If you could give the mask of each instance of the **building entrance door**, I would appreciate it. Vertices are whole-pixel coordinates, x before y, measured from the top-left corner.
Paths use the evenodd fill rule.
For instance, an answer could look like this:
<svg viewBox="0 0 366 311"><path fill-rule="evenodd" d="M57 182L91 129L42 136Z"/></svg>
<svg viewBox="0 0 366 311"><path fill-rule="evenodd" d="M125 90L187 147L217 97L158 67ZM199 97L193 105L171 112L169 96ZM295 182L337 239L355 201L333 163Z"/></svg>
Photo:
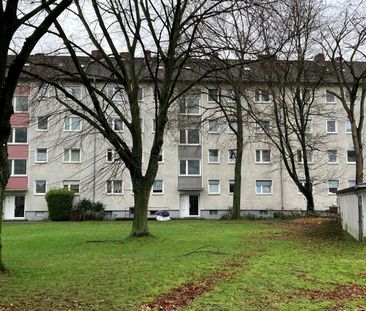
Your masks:
<svg viewBox="0 0 366 311"><path fill-rule="evenodd" d="M180 217L184 218L185 217L195 217L199 216L199 195L191 195L183 194L185 195L180 195Z"/></svg>
<svg viewBox="0 0 366 311"><path fill-rule="evenodd" d="M6 220L16 219L20 219L24 218L25 214L25 196L23 195L18 195L14 196L7 196L4 201L4 214L3 218Z"/></svg>

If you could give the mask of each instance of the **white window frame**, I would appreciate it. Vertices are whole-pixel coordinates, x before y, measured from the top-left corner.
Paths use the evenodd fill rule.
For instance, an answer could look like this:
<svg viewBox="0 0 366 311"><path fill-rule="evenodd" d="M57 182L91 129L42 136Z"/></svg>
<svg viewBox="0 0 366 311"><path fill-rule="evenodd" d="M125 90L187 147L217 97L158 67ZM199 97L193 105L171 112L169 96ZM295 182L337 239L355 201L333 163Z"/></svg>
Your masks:
<svg viewBox="0 0 366 311"><path fill-rule="evenodd" d="M233 149L235 148L231 149L228 149L228 164L235 164L237 156L237 149ZM233 152L235 155L234 161L231 156L231 152Z"/></svg>
<svg viewBox="0 0 366 311"><path fill-rule="evenodd" d="M179 161L179 176L201 176L201 160L195 159L183 159ZM197 174L189 174L189 163L190 161L194 161L198 162L199 166L199 173ZM181 162L185 162L185 172L183 175L181 172Z"/></svg>
<svg viewBox="0 0 366 311"><path fill-rule="evenodd" d="M112 163L116 162L121 161L121 160L118 154L114 149L110 148L109 147L106 151L106 162L108 163ZM110 153L111 155L112 160L111 161L107 159Z"/></svg>
<svg viewBox="0 0 366 311"><path fill-rule="evenodd" d="M327 150L327 164L334 165L334 164L338 164L338 150L334 149L331 149ZM337 160L333 162L329 160L331 159L330 158L329 156L331 151L335 151L336 159Z"/></svg>
<svg viewBox="0 0 366 311"><path fill-rule="evenodd" d="M14 113L27 113L29 110L29 96L27 95L15 95L12 100ZM21 98L19 97L23 97L27 99L27 109L23 111L24 110L18 110L17 101L18 103L18 98Z"/></svg>
<svg viewBox="0 0 366 311"><path fill-rule="evenodd" d="M155 179L152 187L152 191L151 189L153 195L163 195L164 193L164 180L160 179ZM161 182L161 192L156 192L156 189L154 188L156 184L156 182L159 182L157 181Z"/></svg>
<svg viewBox="0 0 366 311"><path fill-rule="evenodd" d="M74 191L74 195L79 195L80 193L80 180L65 180L62 182L62 186L64 189L68 189L70 191ZM73 186L76 185L78 186L78 192L77 192L72 189L71 190L71 186Z"/></svg>
<svg viewBox="0 0 366 311"><path fill-rule="evenodd" d="M207 99L208 103L215 103L219 102L220 97L220 93L218 88L208 88L207 95ZM211 90L216 90L217 94L214 96L217 97L216 99L212 100L209 99L212 97L210 93L210 91L213 91Z"/></svg>
<svg viewBox="0 0 366 311"><path fill-rule="evenodd" d="M117 88L118 87L108 87L107 90L107 95L109 99L115 102L121 102L125 101L125 94L122 90Z"/></svg>
<svg viewBox="0 0 366 311"><path fill-rule="evenodd" d="M297 159L297 163L302 164L304 163L304 158L302 152L302 150L300 149L298 149L296 155ZM306 152L308 165L309 164L313 163L313 157L314 155L312 150L307 150ZM309 159L309 155L310 153L310 157Z"/></svg>
<svg viewBox="0 0 366 311"><path fill-rule="evenodd" d="M218 134L220 131L220 124L218 119L211 119L213 120L209 120L208 123L208 133L213 134ZM216 122L217 126L217 130L215 131L210 130L210 122Z"/></svg>
<svg viewBox="0 0 366 311"><path fill-rule="evenodd" d="M72 95L72 96L78 100L81 100L83 97L83 90L82 85L69 85L66 87L66 91ZM80 94L79 96L75 96L73 90L76 89L76 88L80 90ZM66 97L66 101L67 100L71 101L74 100L68 97Z"/></svg>
<svg viewBox="0 0 366 311"><path fill-rule="evenodd" d="M356 184L356 180L348 180L347 183L348 187L354 187Z"/></svg>
<svg viewBox="0 0 366 311"><path fill-rule="evenodd" d="M349 164L356 164L356 158L355 151L353 150L346 150L346 163ZM350 162L349 160L348 153L349 151L353 151L354 153L354 155L355 161Z"/></svg>
<svg viewBox="0 0 366 311"><path fill-rule="evenodd" d="M50 94L50 88L51 86L47 84L40 84L37 89L37 93L36 95L38 99L47 99L51 97Z"/></svg>
<svg viewBox="0 0 366 311"><path fill-rule="evenodd" d="M64 149L63 158L63 163L69 164L70 163L81 163L81 152L80 148L66 148ZM76 151L76 149L79 153L79 161L73 161L71 160L72 156L72 151ZM66 153L68 153L69 159L70 160L66 160Z"/></svg>
<svg viewBox="0 0 366 311"><path fill-rule="evenodd" d="M42 180L38 179L40 180L35 180L34 183L34 195L43 196L47 193L48 186L47 184L47 180ZM37 192L37 182L45 182L45 191L43 192Z"/></svg>
<svg viewBox="0 0 366 311"><path fill-rule="evenodd" d="M181 131L185 131L185 141L183 142L181 142L181 137L179 137L179 144L182 145L193 145L197 146L201 145L201 134L199 130L200 129L183 129L179 131L179 136L181 132ZM189 131L197 131L198 135L198 143L190 143L189 141L189 137L188 135Z"/></svg>
<svg viewBox="0 0 366 311"><path fill-rule="evenodd" d="M211 164L216 164L220 163L220 150L218 149L208 149L208 163ZM211 161L210 158L210 151L217 151L217 161Z"/></svg>
<svg viewBox="0 0 366 311"><path fill-rule="evenodd" d="M63 131L68 132L80 132L82 129L82 121L80 117L76 116L66 116L64 120L64 124ZM77 129L73 129L73 124L76 122L72 121L74 119L78 119L79 121L79 128Z"/></svg>
<svg viewBox="0 0 366 311"><path fill-rule="evenodd" d="M106 194L110 196L111 195L123 195L124 193L124 183L122 179L110 179L106 181ZM115 184L116 180L117 182L121 182L121 192L115 192ZM111 184L111 192L108 192L108 182L112 183Z"/></svg>
<svg viewBox="0 0 366 311"><path fill-rule="evenodd" d="M263 179L259 179L261 180L256 180L255 183L255 191L256 195L272 195L273 193L273 180L267 179L269 180L265 179L267 180ZM272 191L268 192L263 192L263 185L259 185L261 186L261 190L260 192L256 191L258 190L257 187L257 183L260 182L271 182L270 189Z"/></svg>
<svg viewBox="0 0 366 311"><path fill-rule="evenodd" d="M267 164L271 163L271 150L269 149L256 149L255 152L255 163L258 164ZM264 161L263 158L263 153L264 151L269 152L269 161ZM257 152L259 152L259 161L257 161Z"/></svg>
<svg viewBox="0 0 366 311"><path fill-rule="evenodd" d="M232 126L237 133L238 127L237 121L229 121L228 126L228 132L229 134L233 134L236 132L232 130L230 126L231 124Z"/></svg>
<svg viewBox="0 0 366 311"><path fill-rule="evenodd" d="M27 176L28 167L28 163L27 159L9 159L9 160L11 163L10 172L10 176ZM14 174L15 166L15 161L25 161L25 169L26 167L25 171L25 174Z"/></svg>
<svg viewBox="0 0 366 311"><path fill-rule="evenodd" d="M313 133L313 123L312 119L308 119L307 122L307 123L305 127L305 132L306 134L310 134Z"/></svg>
<svg viewBox="0 0 366 311"><path fill-rule="evenodd" d="M45 132L43 131L48 131L49 127L49 116L38 116L37 119L37 127L36 131L40 131ZM39 122L41 118L43 118L47 121L46 124L47 125L45 129L43 129L39 128Z"/></svg>
<svg viewBox="0 0 366 311"><path fill-rule="evenodd" d="M48 161L48 148L36 148L35 159L35 163L47 163ZM43 161L39 160L38 159L38 151L41 150L46 150L46 160Z"/></svg>
<svg viewBox="0 0 366 311"><path fill-rule="evenodd" d="M351 123L347 118L345 121L345 133L348 134L352 134L352 127ZM350 131L347 131L348 127L347 125L349 125L349 127Z"/></svg>
<svg viewBox="0 0 366 311"><path fill-rule="evenodd" d="M264 134L266 133L264 129L263 128L265 127L264 124L268 125L267 131L269 131L270 127L270 121L268 120L262 120L258 122L256 122L255 127L255 133L258 134ZM263 123L262 125L260 124Z"/></svg>
<svg viewBox="0 0 366 311"><path fill-rule="evenodd" d="M190 106L188 103L187 98L193 98L194 95L190 94L189 94L185 96L187 97L182 98L183 102L181 102L180 109L180 114L183 115L200 115L201 113L200 99L198 95L196 99L197 103L197 106L195 105L191 107L196 107L198 108L198 112L189 112ZM191 103L191 101L188 102ZM183 110L185 111L182 111Z"/></svg>
<svg viewBox="0 0 366 311"><path fill-rule="evenodd" d="M158 161L159 164L164 163L164 150L165 149L161 148L159 153L159 157L161 157L161 161L159 158Z"/></svg>
<svg viewBox="0 0 366 311"><path fill-rule="evenodd" d="M337 120L333 119L328 119L330 120L326 120L326 133L329 134L337 134L338 131ZM328 122L334 122L335 131L329 131L328 128Z"/></svg>
<svg viewBox="0 0 366 311"><path fill-rule="evenodd" d="M235 180L229 180L228 183L228 193L231 195L233 195L235 190ZM231 192L230 189L230 185L233 184L234 186L234 191Z"/></svg>
<svg viewBox="0 0 366 311"><path fill-rule="evenodd" d="M340 187L340 181L338 180L328 180L327 185L328 186L327 189L329 195L336 195L336 193L332 192L330 192L330 182L336 181L337 183L338 181L338 185L337 192Z"/></svg>
<svg viewBox="0 0 366 311"><path fill-rule="evenodd" d="M331 94L329 90L325 90L325 103L328 104L336 104L336 96L332 94ZM329 95L334 97L334 101L328 101L328 97L327 99L328 93Z"/></svg>
<svg viewBox="0 0 366 311"><path fill-rule="evenodd" d="M13 141L8 142L9 145L14 145L12 144L21 145L27 145L28 143L28 128L26 127L15 127L11 128L11 135L8 137L13 139L11 140ZM26 130L26 138L27 138L26 142L17 142L15 141L16 135L16 131L20 129Z"/></svg>
<svg viewBox="0 0 366 311"><path fill-rule="evenodd" d="M156 119L154 119L156 118L152 119L152 133L155 133L156 131Z"/></svg>
<svg viewBox="0 0 366 311"><path fill-rule="evenodd" d="M125 124L124 123L121 119L122 118L116 117L112 117L108 118L108 123L110 127L111 127L114 132L120 133L124 132L124 128ZM116 129L116 120L118 120L122 123L121 124L122 129Z"/></svg>
<svg viewBox="0 0 366 311"><path fill-rule="evenodd" d="M236 102L235 94L235 90L233 89L228 89L227 92L227 103L232 104Z"/></svg>
<svg viewBox="0 0 366 311"><path fill-rule="evenodd" d="M271 95L269 90L260 89L256 89L258 90L255 90L254 99L255 97L255 103L260 104L266 104L271 103L272 100ZM262 93L265 91L268 92L268 100L264 100L263 97L264 97Z"/></svg>
<svg viewBox="0 0 366 311"><path fill-rule="evenodd" d="M220 180L218 179L209 179L208 182L208 194L213 195L217 195L221 193L221 187ZM216 192L212 192L210 186L212 185L209 183L214 181L219 183L217 183L218 191Z"/></svg>

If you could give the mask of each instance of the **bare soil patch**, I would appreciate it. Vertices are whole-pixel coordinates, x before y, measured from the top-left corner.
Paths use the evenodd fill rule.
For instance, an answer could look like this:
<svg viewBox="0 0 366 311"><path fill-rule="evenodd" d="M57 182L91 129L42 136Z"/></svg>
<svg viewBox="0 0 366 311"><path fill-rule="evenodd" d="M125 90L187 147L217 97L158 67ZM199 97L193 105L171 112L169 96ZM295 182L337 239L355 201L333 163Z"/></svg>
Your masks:
<svg viewBox="0 0 366 311"><path fill-rule="evenodd" d="M366 286L361 285L354 283L350 283L352 284L347 284L337 285L335 288L326 290L304 290L305 294L312 300L330 300L334 301L347 300L353 300L366 297Z"/></svg>

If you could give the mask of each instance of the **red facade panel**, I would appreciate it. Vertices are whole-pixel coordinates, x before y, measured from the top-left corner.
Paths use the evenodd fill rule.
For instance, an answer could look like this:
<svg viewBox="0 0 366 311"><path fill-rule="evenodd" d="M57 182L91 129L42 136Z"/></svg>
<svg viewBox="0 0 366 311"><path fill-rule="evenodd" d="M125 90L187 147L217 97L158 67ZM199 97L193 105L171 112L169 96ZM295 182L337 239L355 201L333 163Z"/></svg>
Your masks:
<svg viewBox="0 0 366 311"><path fill-rule="evenodd" d="M11 176L6 187L7 190L28 190L28 177L26 176Z"/></svg>
<svg viewBox="0 0 366 311"><path fill-rule="evenodd" d="M14 96L29 96L30 94L30 85L28 84L19 84L18 86L17 84L14 94Z"/></svg>
<svg viewBox="0 0 366 311"><path fill-rule="evenodd" d="M16 113L11 116L11 125L14 127L28 127L29 125L29 113Z"/></svg>
<svg viewBox="0 0 366 311"><path fill-rule="evenodd" d="M8 155L9 159L28 159L29 153L28 145L8 145Z"/></svg>

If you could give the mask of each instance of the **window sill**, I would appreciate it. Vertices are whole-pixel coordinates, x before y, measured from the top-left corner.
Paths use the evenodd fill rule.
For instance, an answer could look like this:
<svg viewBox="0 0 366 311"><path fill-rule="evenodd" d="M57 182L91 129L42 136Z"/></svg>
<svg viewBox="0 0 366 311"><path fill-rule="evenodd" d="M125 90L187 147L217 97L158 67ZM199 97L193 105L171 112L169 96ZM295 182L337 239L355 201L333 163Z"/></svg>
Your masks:
<svg viewBox="0 0 366 311"><path fill-rule="evenodd" d="M67 162L63 161L63 164L81 164L81 161L77 162Z"/></svg>
<svg viewBox="0 0 366 311"><path fill-rule="evenodd" d="M208 162L209 165L215 165L220 164L220 162Z"/></svg>
<svg viewBox="0 0 366 311"><path fill-rule="evenodd" d="M36 132L47 132L48 131L48 127L47 129L36 129Z"/></svg>
<svg viewBox="0 0 366 311"><path fill-rule="evenodd" d="M255 162L256 165L269 165L272 163L270 162Z"/></svg>
<svg viewBox="0 0 366 311"><path fill-rule="evenodd" d="M209 196L217 196L221 195L221 193L208 193ZM232 194L231 192L230 194Z"/></svg>
<svg viewBox="0 0 366 311"><path fill-rule="evenodd" d="M272 193L256 193L256 195L261 196L271 196L274 194Z"/></svg>
<svg viewBox="0 0 366 311"><path fill-rule="evenodd" d="M119 196L123 195L123 193L106 193L107 196Z"/></svg>
<svg viewBox="0 0 366 311"><path fill-rule="evenodd" d="M34 196L44 196L47 194L45 193L34 193Z"/></svg>
<svg viewBox="0 0 366 311"><path fill-rule="evenodd" d="M152 192L152 195L155 196L161 196L165 194L163 193L156 193Z"/></svg>
<svg viewBox="0 0 366 311"><path fill-rule="evenodd" d="M35 161L35 164L47 164L48 161Z"/></svg>

